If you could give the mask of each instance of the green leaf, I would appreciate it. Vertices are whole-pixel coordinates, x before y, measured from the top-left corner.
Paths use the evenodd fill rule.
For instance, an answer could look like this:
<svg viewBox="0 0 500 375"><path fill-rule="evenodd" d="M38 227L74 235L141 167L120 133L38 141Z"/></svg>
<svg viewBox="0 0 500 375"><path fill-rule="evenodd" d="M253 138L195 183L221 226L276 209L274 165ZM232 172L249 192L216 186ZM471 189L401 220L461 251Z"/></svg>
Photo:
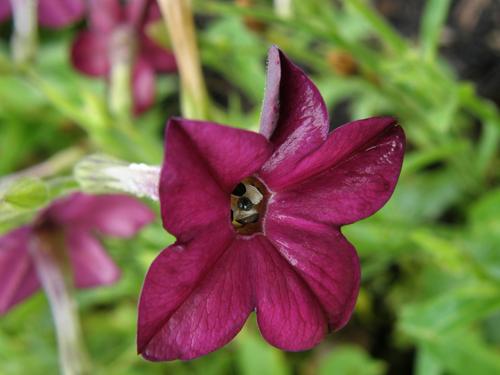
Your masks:
<svg viewBox="0 0 500 375"><path fill-rule="evenodd" d="M483 173L487 172L492 162L498 154L500 134L499 128L492 121L488 121L483 124L482 134L478 146L478 151L476 163L478 169Z"/></svg>
<svg viewBox="0 0 500 375"><path fill-rule="evenodd" d="M400 319L400 327L407 333L418 338L424 338L432 340L450 331L482 319L500 309L500 291L497 287L486 283L480 284L475 283L466 287L458 288L439 297L426 302L409 305L403 308Z"/></svg>
<svg viewBox="0 0 500 375"><path fill-rule="evenodd" d="M435 58L441 30L446 18L451 1L449 0L427 0L427 1L422 19L420 34L421 46L424 57L427 60L432 60Z"/></svg>
<svg viewBox="0 0 500 375"><path fill-rule="evenodd" d="M31 209L39 207L48 201L48 187L42 180L32 177L25 177L16 181L9 187L4 196L4 201L18 207L22 208Z"/></svg>
<svg viewBox="0 0 500 375"><path fill-rule="evenodd" d="M382 375L385 371L385 364L381 361L373 359L364 351L360 348L352 345L342 345L333 350L330 354L323 359L320 364L318 374L321 375L329 375L333 374L340 375Z"/></svg>
<svg viewBox="0 0 500 375"><path fill-rule="evenodd" d="M469 216L473 229L478 233L487 233L492 235L500 233L500 188L491 191L484 195L476 202L472 206L469 211Z"/></svg>
<svg viewBox="0 0 500 375"><path fill-rule="evenodd" d="M462 274L470 270L468 259L464 258L464 251L454 242L435 233L428 229L416 229L411 234L411 239L425 252L443 269L456 274Z"/></svg>
<svg viewBox="0 0 500 375"><path fill-rule="evenodd" d="M254 327L249 327L248 323L237 337L237 365L242 375L252 375L256 374L263 375L285 375L291 373L286 363L285 358L282 352L270 346L260 337L256 333Z"/></svg>
<svg viewBox="0 0 500 375"><path fill-rule="evenodd" d="M488 347L481 339L476 332L464 330L461 330L443 335L437 335L431 340L427 340L422 344L433 358L437 362L451 374L462 375L483 375L500 374L500 357L497 352Z"/></svg>
<svg viewBox="0 0 500 375"><path fill-rule="evenodd" d="M434 163L450 160L458 154L467 151L467 143L462 140L457 141L455 140L451 140L447 142L432 148L412 152L408 152L405 156L403 174L408 175L412 174Z"/></svg>
<svg viewBox="0 0 500 375"><path fill-rule="evenodd" d="M420 346L418 349L416 362L415 367L415 375L439 375L442 373L442 369L438 360L435 359L428 351L425 346Z"/></svg>
<svg viewBox="0 0 500 375"><path fill-rule="evenodd" d="M240 18L232 17L225 17L211 24L204 34L202 41L202 57L204 62L227 78L228 82L231 82L239 87L256 103L260 105L265 81L264 65L261 63L264 61L266 49L264 44L254 35L248 32ZM222 90L218 94L226 94L227 88L222 86Z"/></svg>
<svg viewBox="0 0 500 375"><path fill-rule="evenodd" d="M403 176L399 181L393 196L386 206L380 214L383 217L395 221L399 221L411 223L424 223L437 218L451 206L459 201L463 196L465 191L464 180L462 176L454 170L449 168L431 171L414 175L410 175L413 165L409 165L410 169L407 175L405 171L406 163L403 167Z"/></svg>
<svg viewBox="0 0 500 375"><path fill-rule="evenodd" d="M363 19L370 24L373 29L378 35L382 41L394 51L398 53L405 52L407 48L405 40L393 28L385 19L372 8L364 3L366 2L362 0L346 0L346 3L352 7L359 15Z"/></svg>

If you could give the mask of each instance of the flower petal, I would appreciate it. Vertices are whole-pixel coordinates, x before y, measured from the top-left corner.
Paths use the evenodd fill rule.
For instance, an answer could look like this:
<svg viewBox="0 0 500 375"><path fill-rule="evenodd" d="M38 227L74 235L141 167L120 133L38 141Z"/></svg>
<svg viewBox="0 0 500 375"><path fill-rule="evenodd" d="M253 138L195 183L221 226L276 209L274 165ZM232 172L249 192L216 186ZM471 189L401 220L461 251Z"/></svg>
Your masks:
<svg viewBox="0 0 500 375"><path fill-rule="evenodd" d="M38 5L38 18L41 25L45 27L54 28L58 28L66 26L77 21L83 17L85 12L85 2L82 0L39 0Z"/></svg>
<svg viewBox="0 0 500 375"><path fill-rule="evenodd" d="M155 71L162 72L173 72L177 70L177 66L174 54L169 50L156 43L155 41L148 36L147 29L150 24L162 19L160 10L157 2L152 2L146 11L146 15L142 18L142 23L138 29L138 33L140 34L140 40L139 44L140 50L139 55L152 65Z"/></svg>
<svg viewBox="0 0 500 375"><path fill-rule="evenodd" d="M102 76L108 74L110 67L110 63L108 53L108 49L109 37L105 34L101 34L89 31L81 31L78 35L73 43L71 51L71 59L73 66L80 71L91 76Z"/></svg>
<svg viewBox="0 0 500 375"><path fill-rule="evenodd" d="M157 21L162 19L162 16L161 11L159 5L157 1L155 1L150 3L148 8L146 10L146 14L144 18L144 24L145 24Z"/></svg>
<svg viewBox="0 0 500 375"><path fill-rule="evenodd" d="M86 230L97 230L104 234L119 237L130 237L134 235L145 225L154 220L154 214L147 206L136 199L127 195L119 194L90 195L81 193L74 193L67 197L59 199L43 212L41 218L51 220L61 225L73 228L77 227Z"/></svg>
<svg viewBox="0 0 500 375"><path fill-rule="evenodd" d="M174 72L177 70L177 66L174 54L170 51L164 48L153 41L147 35L143 34L140 39L141 57L143 58L154 67L155 71L162 72Z"/></svg>
<svg viewBox="0 0 500 375"><path fill-rule="evenodd" d="M301 162L293 173L288 176L287 188L273 195L268 207L277 214L292 216L311 221L339 226L357 221L373 214L383 206L393 193L402 165L405 141L403 130L393 122L387 122L385 127L380 127L381 119L368 119L354 122L339 128L331 134L325 145ZM372 127L373 122L377 125Z"/></svg>
<svg viewBox="0 0 500 375"><path fill-rule="evenodd" d="M154 220L154 213L144 204L135 198L119 194L109 194L103 195L89 196L85 199L80 198L76 204L82 205L87 204L86 211L83 210L78 222L89 228L95 228L100 232L109 236L124 237L131 237L137 233L142 227Z"/></svg>
<svg viewBox="0 0 500 375"><path fill-rule="evenodd" d="M132 237L147 224L154 220L155 215L150 208L133 197L117 194L90 196L88 209L84 216L80 218L80 221L86 221L88 227L96 228L99 232L107 235L119 237Z"/></svg>
<svg viewBox="0 0 500 375"><path fill-rule="evenodd" d="M148 0L130 0L125 4L124 9L128 23L135 26L140 26L140 24L144 22L146 15L148 5L154 4Z"/></svg>
<svg viewBox="0 0 500 375"><path fill-rule="evenodd" d="M137 115L147 110L154 104L155 96L155 76L153 68L149 62L142 58L139 58L135 64L132 75L132 91L134 107L134 113Z"/></svg>
<svg viewBox="0 0 500 375"><path fill-rule="evenodd" d="M138 344L138 352L150 360L158 360L191 359L212 352L229 342L239 332L253 307L246 248L240 245L244 240L231 240L235 237L226 227L210 229L186 244L176 244L163 251L155 260L149 270L144 283L139 305Z"/></svg>
<svg viewBox="0 0 500 375"><path fill-rule="evenodd" d="M2 22L8 19L11 15L11 8L10 1L8 0L1 0L0 3L0 22Z"/></svg>
<svg viewBox="0 0 500 375"><path fill-rule="evenodd" d="M87 232L83 230L72 228L67 233L67 242L71 264L73 269L75 285L78 288L89 288L103 285L107 285L116 282L120 276L120 271L116 265L102 247L100 243Z"/></svg>
<svg viewBox="0 0 500 375"><path fill-rule="evenodd" d="M125 14L119 0L89 0L90 24L90 29L94 31L98 32L102 35L109 33L122 22L125 21Z"/></svg>
<svg viewBox="0 0 500 375"><path fill-rule="evenodd" d="M268 63L268 68L265 97L262 111L260 132L274 144L275 151L271 158L265 164L261 173L264 178L276 170L284 174L292 170L297 162L306 155L317 148L323 143L327 136L329 128L328 114L326 106L318 90L312 81L277 48L273 47L269 50Z"/></svg>
<svg viewBox="0 0 500 375"><path fill-rule="evenodd" d="M327 315L330 329L335 330L339 329L345 325L349 319L355 306L360 284L360 263L354 248L343 236L339 230L325 225L302 221L287 217L274 216L268 212L265 231L268 239L306 283L317 299Z"/></svg>
<svg viewBox="0 0 500 375"><path fill-rule="evenodd" d="M163 223L166 229L178 237L182 235L191 239L199 230L214 222L223 221L230 227L230 193L238 182L254 173L268 157L271 151L271 146L264 137L259 134L206 122L177 119L171 119L167 125L165 141L165 154L160 181L160 199Z"/></svg>
<svg viewBox="0 0 500 375"><path fill-rule="evenodd" d="M247 241L248 247L246 251L252 254L253 285L256 302L257 321L262 334L269 343L281 349L290 351L307 350L319 343L327 331L327 320L321 307L309 288L300 277L264 236L257 236Z"/></svg>
<svg viewBox="0 0 500 375"><path fill-rule="evenodd" d="M11 308L31 295L40 288L40 283L29 252L28 247L31 231L30 227L21 227L8 233L0 238L0 315L4 314L10 310Z"/></svg>

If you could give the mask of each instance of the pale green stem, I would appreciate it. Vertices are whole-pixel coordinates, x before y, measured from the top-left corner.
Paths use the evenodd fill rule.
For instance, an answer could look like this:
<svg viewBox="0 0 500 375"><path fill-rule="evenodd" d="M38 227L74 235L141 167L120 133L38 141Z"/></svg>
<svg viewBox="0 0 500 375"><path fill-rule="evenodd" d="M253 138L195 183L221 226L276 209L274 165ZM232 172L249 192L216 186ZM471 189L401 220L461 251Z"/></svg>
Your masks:
<svg viewBox="0 0 500 375"><path fill-rule="evenodd" d="M31 243L30 249L38 275L50 305L55 326L58 346L61 371L64 375L79 375L90 374L90 364L83 340L73 289L72 280L68 256L60 238L60 234L51 230L47 231L43 230L35 230L36 234Z"/></svg>
<svg viewBox="0 0 500 375"><path fill-rule="evenodd" d="M0 192L3 187L10 185L12 182L24 177L46 178L57 174L73 166L77 161L81 159L84 154L84 150L80 147L72 147L57 153L47 160L36 165L14 173L1 178L0 179Z"/></svg>
<svg viewBox="0 0 500 375"><path fill-rule="evenodd" d="M292 0L274 0L274 8L277 15L282 18L287 19L291 18L293 14L292 4Z"/></svg>
<svg viewBox="0 0 500 375"><path fill-rule="evenodd" d="M132 109L132 91L131 87L132 69L132 65L134 57L133 35L134 31L129 26L122 26L113 33L111 40L111 51L110 55L111 67L109 91L109 105L111 113L118 119L126 121L130 118Z"/></svg>
<svg viewBox="0 0 500 375"><path fill-rule="evenodd" d="M209 107L210 103L202 72L194 24L191 1L189 0L158 0L164 20L169 31L170 38L177 62L179 72L181 81L181 104L183 116L191 118L202 119L210 119Z"/></svg>
<svg viewBox="0 0 500 375"><path fill-rule="evenodd" d="M14 32L11 41L12 52L14 61L19 65L23 65L32 61L35 57L37 46L37 0L11 0L11 6L13 10L14 28Z"/></svg>

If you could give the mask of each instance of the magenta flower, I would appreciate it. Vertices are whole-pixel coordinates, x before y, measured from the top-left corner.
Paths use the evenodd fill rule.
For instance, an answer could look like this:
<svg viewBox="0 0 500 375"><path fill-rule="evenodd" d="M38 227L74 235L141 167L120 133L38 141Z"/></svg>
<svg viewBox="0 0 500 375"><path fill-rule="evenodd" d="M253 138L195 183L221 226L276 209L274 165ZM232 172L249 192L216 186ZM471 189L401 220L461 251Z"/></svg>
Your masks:
<svg viewBox="0 0 500 375"><path fill-rule="evenodd" d="M155 72L173 72L177 70L174 54L160 46L148 37L145 30L148 24L157 20L161 17L157 3L146 0L129 0L125 6L121 5L119 0L90 0L90 14L89 29L79 34L72 47L72 62L77 69L87 75L96 77L109 76L112 65L112 61L121 58L125 48L133 52L134 62L132 76L132 86L135 114L140 113L147 109L154 103L155 93Z"/></svg>
<svg viewBox="0 0 500 375"><path fill-rule="evenodd" d="M63 236L74 277L74 285L79 288L87 288L114 283L119 277L120 273L117 267L101 246L96 237L96 233L120 237L129 237L133 235L143 226L153 220L154 215L150 209L135 199L122 195L109 195L93 196L76 193L56 201L41 213L32 225L28 225L15 229L0 238L0 314L4 314L17 304L36 292L40 287L40 282L35 267L34 260L31 254L36 227L49 226Z"/></svg>
<svg viewBox="0 0 500 375"><path fill-rule="evenodd" d="M350 318L357 298L360 280L360 265L354 248L341 233L340 227L371 215L382 207L392 194L401 169L405 142L404 132L394 119L387 117L370 118L349 123L329 132L327 109L317 89L307 76L274 46L269 52L268 71L260 134L207 122L173 119L166 125L165 156L160 179L160 200L164 227L177 237L177 242L159 254L147 273L139 303L138 336L138 352L150 360L191 359L210 352L226 344L239 332L251 311L255 311L261 333L269 343L281 349L293 351L309 349L319 343L328 331L341 329Z"/></svg>
<svg viewBox="0 0 500 375"><path fill-rule="evenodd" d="M78 21L83 17L85 10L85 0L38 0L38 16L39 22L42 26L50 28L61 28ZM12 12L11 5L9 0L0 0L0 22L5 20L10 17Z"/></svg>

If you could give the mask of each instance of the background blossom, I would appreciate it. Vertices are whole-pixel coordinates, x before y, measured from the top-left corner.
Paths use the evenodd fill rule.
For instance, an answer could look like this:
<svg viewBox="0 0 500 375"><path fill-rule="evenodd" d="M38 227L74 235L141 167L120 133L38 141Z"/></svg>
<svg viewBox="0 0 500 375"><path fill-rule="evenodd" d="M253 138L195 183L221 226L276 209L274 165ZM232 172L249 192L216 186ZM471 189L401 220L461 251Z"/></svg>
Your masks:
<svg viewBox="0 0 500 375"><path fill-rule="evenodd" d="M144 205L133 198L121 195L107 195L93 196L76 193L68 197L60 199L44 210L33 223L16 229L0 237L0 313L5 313L39 289L40 284L32 255L33 238L38 227L48 227L57 235L63 235L64 249L53 249L55 254L66 251L68 256L74 279L74 283L77 288L87 288L114 283L119 277L120 271L96 238L100 234L126 238L130 237L153 219L153 213Z"/></svg>
<svg viewBox="0 0 500 375"><path fill-rule="evenodd" d="M38 18L41 26L51 28L61 28L78 21L84 16L85 10L85 0L38 0ZM10 0L0 0L0 22L5 20L11 16L11 9Z"/></svg>
<svg viewBox="0 0 500 375"><path fill-rule="evenodd" d="M90 0L89 5L89 11L88 30L82 31L73 43L71 55L73 64L79 71L90 76L98 77L109 76L113 59L121 59L120 54L131 54L133 59L132 82L131 82L135 112L140 113L147 109L154 103L155 93L155 72L172 72L176 71L175 57L172 53L159 45L146 34L146 29L149 24L160 19L160 13L156 2L140 0L130 0L124 6L117 0Z"/></svg>

